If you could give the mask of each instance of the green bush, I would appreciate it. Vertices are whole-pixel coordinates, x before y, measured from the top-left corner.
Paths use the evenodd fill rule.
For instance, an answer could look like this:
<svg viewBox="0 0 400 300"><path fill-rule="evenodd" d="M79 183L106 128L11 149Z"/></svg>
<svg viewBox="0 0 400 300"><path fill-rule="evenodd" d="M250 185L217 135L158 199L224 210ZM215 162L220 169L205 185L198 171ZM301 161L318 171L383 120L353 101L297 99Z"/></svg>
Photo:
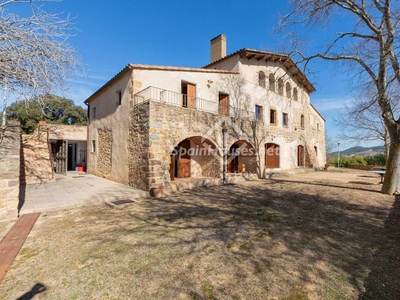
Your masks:
<svg viewBox="0 0 400 300"><path fill-rule="evenodd" d="M349 164L367 165L380 166L385 166L386 162L386 158L384 154L376 154L378 155L370 156L344 156L340 157L340 165L343 167L348 167ZM338 159L339 158L335 157L330 160L330 163L336 166L338 165Z"/></svg>

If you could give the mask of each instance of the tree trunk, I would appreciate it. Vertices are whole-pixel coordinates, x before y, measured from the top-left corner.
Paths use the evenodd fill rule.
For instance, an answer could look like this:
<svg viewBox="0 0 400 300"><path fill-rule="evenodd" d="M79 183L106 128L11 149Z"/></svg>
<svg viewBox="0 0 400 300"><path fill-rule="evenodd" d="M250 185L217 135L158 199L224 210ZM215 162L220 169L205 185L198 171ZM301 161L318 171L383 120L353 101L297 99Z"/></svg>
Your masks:
<svg viewBox="0 0 400 300"><path fill-rule="evenodd" d="M386 162L388 161L389 157L389 151L390 151L389 147L390 143L389 144L387 134L384 139L384 147Z"/></svg>
<svg viewBox="0 0 400 300"><path fill-rule="evenodd" d="M400 140L398 137L395 141L391 141L389 149L389 154L388 158L386 162L386 170L384 182L381 191L383 193L392 195L399 190L400 170Z"/></svg>

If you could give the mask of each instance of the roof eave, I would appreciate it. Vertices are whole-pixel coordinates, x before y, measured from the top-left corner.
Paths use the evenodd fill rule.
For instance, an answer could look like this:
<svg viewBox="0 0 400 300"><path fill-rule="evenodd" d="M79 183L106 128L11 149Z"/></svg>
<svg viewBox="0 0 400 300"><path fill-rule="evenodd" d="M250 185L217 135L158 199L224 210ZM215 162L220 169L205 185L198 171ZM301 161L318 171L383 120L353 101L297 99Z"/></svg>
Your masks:
<svg viewBox="0 0 400 300"><path fill-rule="evenodd" d="M325 123L326 121L325 119L318 110L310 103L311 106L318 115L322 118Z"/></svg>
<svg viewBox="0 0 400 300"><path fill-rule="evenodd" d="M264 60L270 59L277 62L282 61L286 68L295 68L296 72L300 75L298 81L305 86L307 90L310 94L316 91L315 87L311 83L306 77L303 73L294 62L288 54L271 52L247 48L243 48L226 56L203 67L204 68L208 68L217 63L218 63L235 55L239 55L241 57L246 57L249 59L255 59L259 60L266 59ZM284 64L290 65L288 66Z"/></svg>
<svg viewBox="0 0 400 300"><path fill-rule="evenodd" d="M87 99L84 102L87 106L91 100L97 95L103 91L108 87L114 82L121 77L126 73L132 69L132 65L130 64L129 64L124 68L112 78L101 87L95 92Z"/></svg>

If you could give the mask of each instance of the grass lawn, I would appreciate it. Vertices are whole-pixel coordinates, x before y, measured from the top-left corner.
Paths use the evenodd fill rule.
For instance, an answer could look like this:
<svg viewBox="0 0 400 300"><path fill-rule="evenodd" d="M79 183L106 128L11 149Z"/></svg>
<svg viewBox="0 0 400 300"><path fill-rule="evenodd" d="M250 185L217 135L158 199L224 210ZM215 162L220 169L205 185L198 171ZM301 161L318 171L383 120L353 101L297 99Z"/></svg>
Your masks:
<svg viewBox="0 0 400 300"><path fill-rule="evenodd" d="M283 299L289 300L314 299L400 299L400 198L379 194L379 177L366 172L313 172L233 185L194 190L159 199L153 198L119 209L102 206L42 214L0 287L0 299L15 299L30 291L37 284L42 284L45 290L37 295L35 299Z"/></svg>

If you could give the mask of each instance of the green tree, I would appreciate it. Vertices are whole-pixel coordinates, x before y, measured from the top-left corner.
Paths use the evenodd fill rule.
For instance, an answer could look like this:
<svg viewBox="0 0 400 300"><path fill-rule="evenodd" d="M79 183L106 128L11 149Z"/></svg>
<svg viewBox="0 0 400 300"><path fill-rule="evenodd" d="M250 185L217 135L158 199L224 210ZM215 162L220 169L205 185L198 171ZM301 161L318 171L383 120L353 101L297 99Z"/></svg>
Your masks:
<svg viewBox="0 0 400 300"><path fill-rule="evenodd" d="M9 119L17 119L21 124L21 129L28 134L32 133L37 127L39 121L43 120L51 124L87 125L87 113L85 109L80 106L76 106L72 100L49 94L48 95L40 96L40 102L36 96L30 100L12 103L7 109L7 115Z"/></svg>
<svg viewBox="0 0 400 300"><path fill-rule="evenodd" d="M2 126L6 124L6 111L8 96L12 95L18 99L25 100L35 96L43 95L57 91L65 91L68 86L68 80L83 73L83 65L77 50L68 43L69 38L75 34L74 19L62 13L46 11L43 2L60 2L56 0L0 0L0 90L3 95ZM17 3L26 3L32 9L30 14L24 15L19 13Z"/></svg>

